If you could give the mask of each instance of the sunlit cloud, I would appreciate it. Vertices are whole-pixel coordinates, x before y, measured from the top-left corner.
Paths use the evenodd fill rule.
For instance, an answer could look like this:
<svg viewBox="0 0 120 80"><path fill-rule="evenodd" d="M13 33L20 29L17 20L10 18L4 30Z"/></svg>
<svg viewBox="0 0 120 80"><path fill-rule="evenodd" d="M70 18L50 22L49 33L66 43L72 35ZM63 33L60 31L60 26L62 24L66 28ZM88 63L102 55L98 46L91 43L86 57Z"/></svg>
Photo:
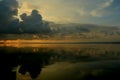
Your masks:
<svg viewBox="0 0 120 80"><path fill-rule="evenodd" d="M32 9L36 9L39 10L40 14L43 16L43 20L51 21L56 22L63 22L61 23L67 22L86 23L90 23L94 24L94 20L95 20L97 24L101 24L103 19L106 19L103 17L107 17L106 20L112 20L113 18L109 16L113 15L111 16L115 17L119 15L115 15L119 13L119 0L36 0L38 1L30 0L18 0L21 4L22 2L21 8L19 10L19 14L25 13L30 14L30 13ZM109 21L105 23L105 22L102 23L107 24L112 23L114 22L115 24L113 25L119 25L118 20L116 24L116 19L117 18L114 18L114 21L109 22ZM118 10L115 11L115 9L116 9ZM113 9L114 8L114 11Z"/></svg>
<svg viewBox="0 0 120 80"><path fill-rule="evenodd" d="M21 6L18 10L19 12L18 13L20 14L25 13L30 14L32 10L34 7L27 2L23 2Z"/></svg>

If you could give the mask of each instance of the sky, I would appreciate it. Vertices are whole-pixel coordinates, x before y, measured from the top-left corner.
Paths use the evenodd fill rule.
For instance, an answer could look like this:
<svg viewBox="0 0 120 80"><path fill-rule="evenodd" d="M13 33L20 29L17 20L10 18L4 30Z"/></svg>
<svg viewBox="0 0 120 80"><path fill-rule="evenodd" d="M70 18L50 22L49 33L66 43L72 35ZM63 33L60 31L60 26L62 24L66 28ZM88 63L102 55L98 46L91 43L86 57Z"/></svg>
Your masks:
<svg viewBox="0 0 120 80"><path fill-rule="evenodd" d="M20 6L19 10L19 14L25 13L30 14L33 8L34 9L38 9L40 13L43 17L44 20L52 21L58 23L81 23L96 24L105 25L120 26L120 0L18 0L19 2L19 6Z"/></svg>

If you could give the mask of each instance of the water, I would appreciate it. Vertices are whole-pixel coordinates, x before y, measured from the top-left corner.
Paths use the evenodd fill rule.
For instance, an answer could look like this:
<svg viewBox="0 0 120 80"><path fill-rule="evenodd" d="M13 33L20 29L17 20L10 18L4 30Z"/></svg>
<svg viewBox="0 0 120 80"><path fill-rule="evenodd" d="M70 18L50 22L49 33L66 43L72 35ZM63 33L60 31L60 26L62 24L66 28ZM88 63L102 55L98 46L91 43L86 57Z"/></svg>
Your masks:
<svg viewBox="0 0 120 80"><path fill-rule="evenodd" d="M31 79L40 80L112 80L118 78L119 78L120 74L119 75L120 67L120 45L116 44L35 44L31 43L33 44L0 44L0 55L1 53L0 60L1 65L0 70L1 68L0 77L1 78L0 80L5 80L9 79L14 80L33 80Z"/></svg>

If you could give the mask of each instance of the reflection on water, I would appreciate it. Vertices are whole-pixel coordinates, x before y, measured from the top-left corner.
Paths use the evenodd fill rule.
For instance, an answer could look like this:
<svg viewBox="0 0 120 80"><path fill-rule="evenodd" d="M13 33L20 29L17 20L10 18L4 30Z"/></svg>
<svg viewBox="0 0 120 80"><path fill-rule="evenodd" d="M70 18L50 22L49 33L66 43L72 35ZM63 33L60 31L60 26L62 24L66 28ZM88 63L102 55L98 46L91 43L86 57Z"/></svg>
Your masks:
<svg viewBox="0 0 120 80"><path fill-rule="evenodd" d="M0 70L0 80L9 80L7 79L16 80L30 80L34 79L41 80L109 80L107 79L112 80L116 78L119 78L120 74L119 75L120 67L120 48L119 50L120 45L114 44L0 44L0 61L1 65Z"/></svg>

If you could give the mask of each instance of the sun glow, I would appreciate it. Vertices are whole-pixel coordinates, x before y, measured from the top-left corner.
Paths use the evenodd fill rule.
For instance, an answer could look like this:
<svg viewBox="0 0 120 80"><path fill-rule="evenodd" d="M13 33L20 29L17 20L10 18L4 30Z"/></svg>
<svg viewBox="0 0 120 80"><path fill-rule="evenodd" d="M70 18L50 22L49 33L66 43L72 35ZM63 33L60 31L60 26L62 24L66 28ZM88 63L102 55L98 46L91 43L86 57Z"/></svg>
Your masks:
<svg viewBox="0 0 120 80"><path fill-rule="evenodd" d="M53 47L57 47L53 44L65 44L63 43L67 44L65 43L71 43L76 41L61 40L23 40L17 39L19 40L0 40L0 44L1 48L2 46L11 47L15 47L20 48L24 47L22 48L27 47L37 47L35 48L39 47L43 47L42 48L46 47L50 47L48 48ZM38 51L36 49L33 51ZM52 46L51 47L51 45L52 45Z"/></svg>

